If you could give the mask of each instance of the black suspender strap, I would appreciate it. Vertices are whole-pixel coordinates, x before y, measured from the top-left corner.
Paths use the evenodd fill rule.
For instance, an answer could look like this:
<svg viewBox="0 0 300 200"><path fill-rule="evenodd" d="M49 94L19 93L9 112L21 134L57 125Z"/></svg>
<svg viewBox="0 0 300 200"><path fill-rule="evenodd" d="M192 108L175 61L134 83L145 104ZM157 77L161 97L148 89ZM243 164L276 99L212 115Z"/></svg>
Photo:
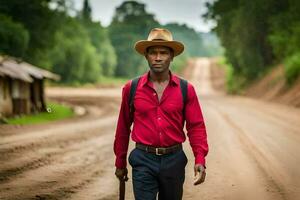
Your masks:
<svg viewBox="0 0 300 200"><path fill-rule="evenodd" d="M131 119L133 119L134 107L134 98L136 91L138 83L140 79L140 77L136 77L138 78L133 79L131 83L131 85L129 99L130 115Z"/></svg>
<svg viewBox="0 0 300 200"><path fill-rule="evenodd" d="M187 94L188 86L188 82L184 79L180 78L180 85L183 101L183 113L185 113L185 108L187 100Z"/></svg>

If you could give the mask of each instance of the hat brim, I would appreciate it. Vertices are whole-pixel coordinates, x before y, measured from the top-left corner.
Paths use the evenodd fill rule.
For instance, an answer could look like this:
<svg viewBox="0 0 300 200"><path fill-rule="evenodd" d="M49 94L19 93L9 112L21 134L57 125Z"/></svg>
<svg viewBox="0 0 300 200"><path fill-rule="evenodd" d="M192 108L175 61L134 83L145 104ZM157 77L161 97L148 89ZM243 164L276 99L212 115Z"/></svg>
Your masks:
<svg viewBox="0 0 300 200"><path fill-rule="evenodd" d="M174 53L174 56L178 56L180 54L184 51L184 47L183 43L176 41L155 41L141 40L137 42L136 42L134 47L137 52L142 55L145 55L145 52L148 47L155 46L165 46L170 48L173 49Z"/></svg>

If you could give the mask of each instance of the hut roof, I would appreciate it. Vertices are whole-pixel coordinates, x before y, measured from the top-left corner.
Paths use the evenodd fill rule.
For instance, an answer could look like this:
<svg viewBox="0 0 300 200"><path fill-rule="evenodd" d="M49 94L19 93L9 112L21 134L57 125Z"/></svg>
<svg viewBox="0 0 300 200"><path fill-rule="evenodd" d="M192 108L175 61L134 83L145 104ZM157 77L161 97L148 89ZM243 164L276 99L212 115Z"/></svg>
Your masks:
<svg viewBox="0 0 300 200"><path fill-rule="evenodd" d="M14 79L19 79L26 82L33 82L33 80L28 73L27 74L24 70L20 70L20 66L19 65L16 61L12 60L5 60L4 58L0 64L0 72L1 72L7 76L8 76Z"/></svg>
<svg viewBox="0 0 300 200"><path fill-rule="evenodd" d="M28 63L24 62L19 62L15 59L10 57L1 57L0 55L0 75L4 76L5 75L15 79L19 79L26 82L31 82L34 80L31 78L41 79L45 78L49 79L58 80L60 79L59 75L57 75L53 73L43 69L34 66Z"/></svg>
<svg viewBox="0 0 300 200"><path fill-rule="evenodd" d="M35 78L40 79L46 78L55 80L59 80L60 78L60 76L53 73L49 71L39 68L35 67L32 65L28 63L23 62L19 64L21 65L20 66L28 73Z"/></svg>

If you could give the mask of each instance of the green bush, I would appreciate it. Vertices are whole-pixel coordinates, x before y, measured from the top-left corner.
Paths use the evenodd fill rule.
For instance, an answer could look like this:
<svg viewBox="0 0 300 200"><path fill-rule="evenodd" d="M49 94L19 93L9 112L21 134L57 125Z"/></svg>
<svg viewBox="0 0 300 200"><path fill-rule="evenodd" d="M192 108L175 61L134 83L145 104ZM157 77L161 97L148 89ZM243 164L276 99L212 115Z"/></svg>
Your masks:
<svg viewBox="0 0 300 200"><path fill-rule="evenodd" d="M291 85L299 76L300 72L300 52L298 52L289 57L285 60L285 74L287 83Z"/></svg>
<svg viewBox="0 0 300 200"><path fill-rule="evenodd" d="M56 73L62 77L61 82L70 84L83 83L95 83L101 75L102 70L96 48L92 45L88 34L85 28L73 18L69 18L66 22L67 26L66 26L61 30L57 32L55 37L56 41L54 48L49 52L49 57L52 62L52 70Z"/></svg>
<svg viewBox="0 0 300 200"><path fill-rule="evenodd" d="M226 91L231 94L241 94L242 92L242 90L246 83L246 78L243 76L236 73L232 65L228 63L228 62L225 57L222 57L218 59L218 66L224 67L226 75Z"/></svg>

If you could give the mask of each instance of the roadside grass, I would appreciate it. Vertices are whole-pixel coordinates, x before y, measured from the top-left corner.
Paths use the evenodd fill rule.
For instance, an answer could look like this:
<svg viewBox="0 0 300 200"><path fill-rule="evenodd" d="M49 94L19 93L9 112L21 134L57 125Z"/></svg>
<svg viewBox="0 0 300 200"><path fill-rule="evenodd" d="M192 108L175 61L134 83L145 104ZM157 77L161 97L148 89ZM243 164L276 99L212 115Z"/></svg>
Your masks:
<svg viewBox="0 0 300 200"><path fill-rule="evenodd" d="M300 53L297 53L285 59L284 65L286 82L287 82L289 86L293 85L293 84L297 79L300 75Z"/></svg>
<svg viewBox="0 0 300 200"><path fill-rule="evenodd" d="M43 112L35 114L28 115L24 115L17 117L10 118L6 118L5 121L7 124L24 125L30 124L47 123L47 122L59 120L72 117L74 114L73 110L71 108L64 105L59 104L51 102L47 104L47 112Z"/></svg>
<svg viewBox="0 0 300 200"><path fill-rule="evenodd" d="M115 86L124 85L129 79L129 78L113 77L100 77L97 83L96 84L96 85L105 87L105 86L109 87L110 86Z"/></svg>

